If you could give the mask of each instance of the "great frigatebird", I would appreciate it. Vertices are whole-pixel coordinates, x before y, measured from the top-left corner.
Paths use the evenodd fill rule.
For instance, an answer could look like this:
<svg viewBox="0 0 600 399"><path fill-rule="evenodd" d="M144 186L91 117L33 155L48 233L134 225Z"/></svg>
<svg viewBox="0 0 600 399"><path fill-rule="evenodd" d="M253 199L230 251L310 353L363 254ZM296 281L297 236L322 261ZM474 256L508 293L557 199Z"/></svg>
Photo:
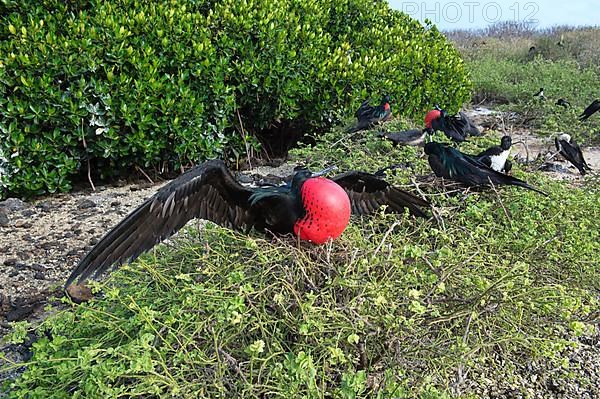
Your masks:
<svg viewBox="0 0 600 399"><path fill-rule="evenodd" d="M376 106L369 106L370 100L363 101L358 109L355 113L357 120L357 125L347 130L349 132L355 132L367 129L380 122L389 120L391 117L390 96L385 94L381 100L380 104Z"/></svg>
<svg viewBox="0 0 600 399"><path fill-rule="evenodd" d="M457 116L450 115L443 109L436 105L436 109L429 111L425 117L425 128L430 131L443 131L446 135L449 138L456 142L463 142L470 135L475 136L479 136L482 134L479 130L470 120L464 112L460 112Z"/></svg>
<svg viewBox="0 0 600 399"><path fill-rule="evenodd" d="M104 236L77 265L66 282L66 287L77 280L81 282L92 276L98 276L113 266L131 261L180 229L192 218L202 218L232 229L247 231L252 228L284 234L294 232L300 239L321 243L337 238L344 230L351 214L371 214L383 205L387 205L389 210L400 212L407 208L414 215L423 217L427 216L421 208L429 205L427 201L391 185L384 180L368 173L357 171L346 172L329 179L318 177L321 173L312 173L306 169L299 169L293 176L290 183L275 187L246 187L238 183L222 161L212 160L199 165L183 174L166 185L131 213Z"/></svg>
<svg viewBox="0 0 600 399"><path fill-rule="evenodd" d="M587 170L592 170L587 164L583 156L581 149L577 143L573 140L569 134L561 134L555 138L555 145L556 149L561 155L578 169L581 175L585 175Z"/></svg>
<svg viewBox="0 0 600 399"><path fill-rule="evenodd" d="M493 146L481 152L475 156L476 159L497 172L508 173L512 167L512 163L507 159L510 154L510 150L513 143L511 137L506 135L501 138L501 142L499 146Z"/></svg>
<svg viewBox="0 0 600 399"><path fill-rule="evenodd" d="M406 131L394 132L378 132L377 135L386 139L392 142L393 146L402 145L410 145L415 146L420 145L424 142L424 138L427 132L427 129L411 129Z"/></svg>
<svg viewBox="0 0 600 399"><path fill-rule="evenodd" d="M499 185L514 185L522 187L547 195L547 194L531 186L522 180L497 172L471 156L464 154L456 149L436 142L431 142L424 145L425 152L428 156L428 162L436 176L446 178L460 182L468 186L489 186L490 184Z"/></svg>
<svg viewBox="0 0 600 399"><path fill-rule="evenodd" d="M580 120L582 121L586 120L596 112L600 110L600 100L596 99L587 107L585 109L579 117Z"/></svg>
<svg viewBox="0 0 600 399"><path fill-rule="evenodd" d="M570 103L568 101L563 98L559 98L555 103L555 105L560 106L561 106L566 109L569 107L570 107Z"/></svg>
<svg viewBox="0 0 600 399"><path fill-rule="evenodd" d="M538 92L533 95L533 97L536 97L542 100L546 100L544 93L544 88L540 88Z"/></svg>

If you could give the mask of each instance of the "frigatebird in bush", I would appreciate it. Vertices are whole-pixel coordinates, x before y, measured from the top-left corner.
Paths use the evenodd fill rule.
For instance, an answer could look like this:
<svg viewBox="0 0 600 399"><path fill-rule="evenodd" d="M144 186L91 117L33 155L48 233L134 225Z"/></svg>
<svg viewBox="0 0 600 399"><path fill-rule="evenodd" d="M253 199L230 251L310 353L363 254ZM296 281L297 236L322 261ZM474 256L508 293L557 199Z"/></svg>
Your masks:
<svg viewBox="0 0 600 399"><path fill-rule="evenodd" d="M556 149L561 155L578 169L581 175L585 175L587 170L592 170L587 164L583 156L581 149L577 143L573 140L569 134L561 134L555 138L555 145Z"/></svg>
<svg viewBox="0 0 600 399"><path fill-rule="evenodd" d="M569 107L570 107L570 103L568 101L563 98L559 98L555 103L555 105L560 106L561 106L566 109Z"/></svg>
<svg viewBox="0 0 600 399"><path fill-rule="evenodd" d="M600 109L600 100L596 99L587 107L585 109L579 117L580 120L582 121L586 120Z"/></svg>
<svg viewBox="0 0 600 399"><path fill-rule="evenodd" d="M392 142L393 146L402 145L410 145L415 146L420 145L424 142L424 138L427 132L427 129L411 129L406 131L394 132L377 132L378 137L382 137Z"/></svg>
<svg viewBox="0 0 600 399"><path fill-rule="evenodd" d="M466 137L470 135L475 136L480 136L481 133L477 127L472 123L464 112L461 112L457 115L450 115L443 109L436 105L435 109L428 112L425 117L425 128L431 132L436 131L443 131L446 135L449 138L456 142L461 142L465 141Z"/></svg>
<svg viewBox="0 0 600 399"><path fill-rule="evenodd" d="M383 205L387 205L390 211L402 212L406 208L415 216L428 217L421 208L429 205L427 201L391 185L384 180L368 173L357 171L350 171L328 179L319 176L330 170L313 173L306 169L301 169L295 172L289 184L273 187L247 187L238 183L222 161L212 160L199 165L183 174L166 185L132 212L104 236L77 265L66 282L66 287L76 281L82 282L91 276L99 276L110 268L131 261L180 229L192 218L202 218L235 230L248 231L253 228L280 234L294 233L301 239L320 244L338 237L347 226L351 212L358 215L371 214Z"/></svg>
<svg viewBox="0 0 600 399"><path fill-rule="evenodd" d="M427 154L429 164L436 175L437 176L457 181L469 186L510 185L520 186L537 192L547 196L547 194L514 177L503 174L492 169L476 159L453 148L436 142L431 142L424 146L425 154Z"/></svg>
<svg viewBox="0 0 600 399"><path fill-rule="evenodd" d="M358 109L355 113L358 122L357 125L347 130L349 132L355 132L368 129L376 124L380 122L389 120L391 117L390 96L385 94L381 100L379 105L375 106L369 106L370 100L363 101Z"/></svg>
<svg viewBox="0 0 600 399"><path fill-rule="evenodd" d="M511 147L513 143L511 137L506 135L501 138L501 142L499 146L493 146L481 152L474 157L476 159L497 172L507 173L512 169L512 164L508 159ZM518 144L522 142L514 142Z"/></svg>
<svg viewBox="0 0 600 399"><path fill-rule="evenodd" d="M534 94L533 97L536 97L542 100L546 100L544 93L544 88L540 88L539 91Z"/></svg>

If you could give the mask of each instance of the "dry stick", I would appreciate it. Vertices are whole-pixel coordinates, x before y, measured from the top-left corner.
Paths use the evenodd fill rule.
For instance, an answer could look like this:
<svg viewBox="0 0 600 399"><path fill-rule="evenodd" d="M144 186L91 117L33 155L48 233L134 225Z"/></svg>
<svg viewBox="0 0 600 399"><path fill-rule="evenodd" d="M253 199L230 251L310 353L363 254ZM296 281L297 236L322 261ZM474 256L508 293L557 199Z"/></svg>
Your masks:
<svg viewBox="0 0 600 399"><path fill-rule="evenodd" d="M465 373L464 368L464 364L460 364L457 370L457 390L464 383L466 376L467 373ZM464 346L466 347L471 322L473 317L473 312L471 312L468 317L465 330L462 341Z"/></svg>
<svg viewBox="0 0 600 399"><path fill-rule="evenodd" d="M239 362L231 355L225 351L221 348L218 348L218 353L222 356L223 356L225 360L229 366L231 368L243 379L245 384L249 386L249 383L245 376L242 372L239 366Z"/></svg>
<svg viewBox="0 0 600 399"><path fill-rule="evenodd" d="M512 227L512 220L509 215L507 210L504 205L502 200L495 186L489 177L488 176L488 181L489 181L491 186L497 197L503 209L505 214L511 225Z"/></svg>
<svg viewBox="0 0 600 399"><path fill-rule="evenodd" d="M87 177L93 191L95 191L95 187L91 178L91 170L89 156L88 157L86 153L87 163ZM81 132L83 145L86 152L87 154L87 145L83 129L83 119L81 119Z"/></svg>
<svg viewBox="0 0 600 399"><path fill-rule="evenodd" d="M136 170L137 170L142 173L151 184L154 184L154 181L146 174L144 170L143 170L137 165L135 166Z"/></svg>
<svg viewBox="0 0 600 399"><path fill-rule="evenodd" d="M431 204L432 213L434 218L438 224L442 227L444 231L446 230L444 221L440 214L438 212L436 207L432 205ZM411 182L415 187L417 191L422 198L422 199L426 200L425 194L423 192L420 188L414 177L411 177Z"/></svg>
<svg viewBox="0 0 600 399"><path fill-rule="evenodd" d="M239 109L236 109L236 111L240 125L240 133L242 137L245 147L246 153L248 160L248 165L252 168L251 160L251 156L249 146L247 142L245 132L244 134L245 128L244 130L243 124L239 111Z"/></svg>
<svg viewBox="0 0 600 399"><path fill-rule="evenodd" d="M385 233L381 241L376 249L373 254L372 257L375 257L377 254L381 249L387 238L394 229L394 228L400 224L398 221L395 221Z"/></svg>

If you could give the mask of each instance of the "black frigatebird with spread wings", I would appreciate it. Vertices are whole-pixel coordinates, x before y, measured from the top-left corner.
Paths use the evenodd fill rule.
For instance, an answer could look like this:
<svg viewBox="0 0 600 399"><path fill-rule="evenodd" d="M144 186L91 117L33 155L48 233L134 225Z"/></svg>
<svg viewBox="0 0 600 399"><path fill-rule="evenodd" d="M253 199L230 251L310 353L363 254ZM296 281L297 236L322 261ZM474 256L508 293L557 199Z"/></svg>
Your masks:
<svg viewBox="0 0 600 399"><path fill-rule="evenodd" d="M319 243L323 243L340 235L348 223L351 212L360 215L371 214L384 204L390 211L402 212L406 208L415 216L428 217L421 208L429 205L427 201L391 185L377 176L364 172L350 171L329 179L317 177L325 172L313 173L306 169L296 170L289 184L273 187L247 187L238 183L222 161L212 159L186 172L163 187L131 213L104 236L77 265L66 282L66 287L76 281L81 282L92 276L96 277L115 266L129 262L179 230L192 218L201 218L235 230L247 231L253 228L257 230L283 234L294 233L301 239Z"/></svg>
<svg viewBox="0 0 600 399"><path fill-rule="evenodd" d="M430 131L440 131L444 132L446 136L456 142L464 142L469 135L474 136L480 136L481 132L467 116L464 112L461 112L457 115L450 115L443 109L436 105L435 109L428 112L425 117L425 128Z"/></svg>
<svg viewBox="0 0 600 399"><path fill-rule="evenodd" d="M514 177L503 174L492 169L476 159L453 148L436 142L431 142L426 144L424 148L425 152L428 156L428 161L436 176L445 178L457 181L469 186L509 185L513 185L529 189L547 196L547 194Z"/></svg>

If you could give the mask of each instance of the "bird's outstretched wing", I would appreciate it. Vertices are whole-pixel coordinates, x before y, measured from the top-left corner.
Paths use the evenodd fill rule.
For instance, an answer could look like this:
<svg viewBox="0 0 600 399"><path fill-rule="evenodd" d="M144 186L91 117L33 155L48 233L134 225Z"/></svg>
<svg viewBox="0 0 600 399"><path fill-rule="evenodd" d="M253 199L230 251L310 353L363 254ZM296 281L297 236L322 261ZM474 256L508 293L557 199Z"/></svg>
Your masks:
<svg viewBox="0 0 600 399"><path fill-rule="evenodd" d="M421 198L391 185L387 181L369 173L357 171L349 171L336 176L331 179L342 187L347 193L350 199L352 212L354 214L363 215L373 213L383 205L387 205L392 210L396 212L403 212L403 208L408 208L412 215L427 218L427 214L419 207L430 207L429 203Z"/></svg>
<svg viewBox="0 0 600 399"><path fill-rule="evenodd" d="M461 142L465 141L465 131L464 133L465 126L464 121L446 115L442 115L442 117L435 119L431 122L431 127L435 130L442 131L451 139L457 142Z"/></svg>
<svg viewBox="0 0 600 399"><path fill-rule="evenodd" d="M459 116L464 125L463 132L467 133L462 135L466 135L466 134L473 136L481 136L481 132L468 117L463 111L459 112Z"/></svg>
<svg viewBox="0 0 600 399"><path fill-rule="evenodd" d="M92 276L98 276L110 268L130 261L179 230L192 218L202 218L230 228L239 229L250 227L257 223L256 216L250 211L249 198L253 193L252 189L245 188L236 181L222 161L215 160L204 163L188 171L161 188L155 195L148 199L105 235L80 262L68 278L66 287L76 280L82 281Z"/></svg>

